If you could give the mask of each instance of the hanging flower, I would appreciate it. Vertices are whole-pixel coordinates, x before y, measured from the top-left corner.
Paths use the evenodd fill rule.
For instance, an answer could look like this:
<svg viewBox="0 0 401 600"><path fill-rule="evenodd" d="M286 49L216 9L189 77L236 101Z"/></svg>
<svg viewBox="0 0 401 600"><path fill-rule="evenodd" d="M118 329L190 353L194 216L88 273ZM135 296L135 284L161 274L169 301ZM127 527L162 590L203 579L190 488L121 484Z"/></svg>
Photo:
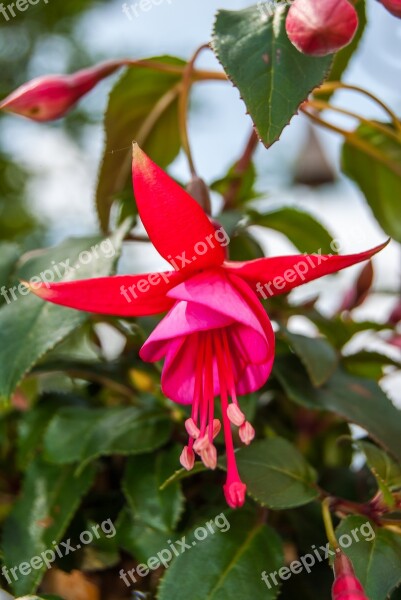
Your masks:
<svg viewBox="0 0 401 600"><path fill-rule="evenodd" d="M332 587L332 600L368 600L368 599L364 592L362 585L356 576L350 559L341 551L338 551L334 560L334 566L335 580Z"/></svg>
<svg viewBox="0 0 401 600"><path fill-rule="evenodd" d="M93 67L81 70L69 75L48 75L36 78L20 86L0 103L0 110L4 110L38 121L48 121L57 119L65 115L68 110L84 95L97 85L101 80L110 75L121 66L121 61L108 61Z"/></svg>
<svg viewBox="0 0 401 600"><path fill-rule="evenodd" d="M185 424L189 439L181 454L181 464L187 469L192 469L196 454L209 468L216 468L217 456L214 440L222 425L215 415L215 398L219 396L227 456L227 479L224 488L226 500L231 507L239 507L244 503L246 490L237 470L231 426L237 427L243 444L250 444L255 432L241 410L238 396L254 392L263 386L270 374L274 358L274 332L257 294L265 298L287 292L298 285L368 259L383 248L385 244L366 252L346 256L313 254L266 258L243 262L226 261L225 249L230 239L222 228L215 227L194 199L134 145L133 182L139 215L156 249L173 266L174 270L142 275L125 275L87 280L44 284L31 289L39 296L54 303L96 313L124 316L139 316L168 312L139 351L143 360L152 362L164 359L161 385L166 396L178 403L192 405L192 412Z"/></svg>

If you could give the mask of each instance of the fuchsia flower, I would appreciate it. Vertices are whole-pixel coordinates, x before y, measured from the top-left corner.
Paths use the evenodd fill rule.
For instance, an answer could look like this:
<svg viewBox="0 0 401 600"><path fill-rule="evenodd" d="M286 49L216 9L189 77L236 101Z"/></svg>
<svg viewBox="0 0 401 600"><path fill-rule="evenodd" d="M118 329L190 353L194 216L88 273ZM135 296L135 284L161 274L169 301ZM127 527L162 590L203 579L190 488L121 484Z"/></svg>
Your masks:
<svg viewBox="0 0 401 600"><path fill-rule="evenodd" d="M299 51L309 55L322 56L336 52L350 43L354 36L358 26L358 15L353 5L347 0L294 0L288 12L286 20L286 29L289 39Z"/></svg>
<svg viewBox="0 0 401 600"><path fill-rule="evenodd" d="M0 103L0 110L4 110L18 114L36 121L48 121L57 119L65 115L68 110L84 95L94 87L104 78L110 75L121 66L121 61L108 61L93 67L81 70L69 75L49 75L36 78L20 86Z"/></svg>
<svg viewBox="0 0 401 600"><path fill-rule="evenodd" d="M358 254L346 256L301 255L265 258L244 262L232 262L226 259L223 244L228 238L223 229L217 229L194 199L156 165L135 144L133 163L133 182L138 209L143 223L157 251L174 266L175 270L143 275L129 275L47 284L32 290L39 296L54 303L96 313L124 316L137 316L168 312L144 344L140 352L142 359L151 362L165 359L161 383L166 396L180 404L192 404L192 414L185 424L190 439L181 456L181 463L187 469L192 469L196 453L208 467L215 469L217 458L214 440L220 429L220 422L215 416L215 399L219 395L227 455L227 478L224 490L228 504L233 508L244 504L246 489L239 476L234 453L231 425L239 428L239 436L243 443L249 444L254 436L254 430L241 411L238 396L258 390L266 381L273 366L275 341L272 326L254 290L279 278L281 286L272 293L283 293L305 282L368 259L386 245Z"/></svg>

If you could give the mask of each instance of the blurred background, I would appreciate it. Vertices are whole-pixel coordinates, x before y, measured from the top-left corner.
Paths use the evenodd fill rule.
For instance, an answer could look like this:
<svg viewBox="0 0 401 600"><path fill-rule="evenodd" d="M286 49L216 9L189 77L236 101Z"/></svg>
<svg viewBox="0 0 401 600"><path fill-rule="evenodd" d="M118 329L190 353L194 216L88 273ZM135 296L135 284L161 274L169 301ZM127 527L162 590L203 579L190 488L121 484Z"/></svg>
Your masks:
<svg viewBox="0 0 401 600"><path fill-rule="evenodd" d="M122 2L82 0L42 0L7 20L0 12L0 98L27 80L43 74L70 72L105 59L125 57L136 58L171 54L187 59L199 45L210 40L215 11L219 8L240 9L252 4L247 0L160 0L151 3L150 11L131 10L134 0L128 2L128 11L124 12ZM94 203L97 170L103 147L102 116L107 103L107 95L117 75L100 84L64 120L51 124L39 124L4 114L0 115L0 239L19 241L26 250L57 243L65 237L93 233L98 229ZM382 242L386 236L371 215L369 207L355 185L339 174L339 154L341 139L334 134L315 129L313 137L306 116L295 116L276 145L267 151L261 146L256 155L260 199L254 202L263 209L292 205L303 208L316 216L340 242L341 252L356 252ZM190 132L198 172L208 182L218 179L240 155L252 125L237 91L229 84L217 82L198 85L194 88ZM401 81L401 22L390 15L374 0L368 0L368 26L358 50L348 68L344 80L371 90L397 113L401 114L401 97L395 82ZM355 313L356 318L386 321L395 299L389 292L401 291L400 247L394 242L375 259L375 293ZM320 293L319 307L328 314L338 308L343 294L361 268L355 267L335 278L311 283L292 293L295 302ZM122 271L138 272L161 266L163 262L149 244L131 244L120 265ZM346 91L335 95L335 102L372 118L384 118L379 108L368 100ZM268 254L296 252L282 235L255 229L254 233ZM401 351L371 339L366 332L353 341L353 348L379 348L385 353L399 357ZM393 372L381 382L395 402L401 406L401 375ZM184 183L189 179L185 158L181 154L171 167L171 173ZM211 52L202 54L198 65L208 68L220 68ZM302 317L294 317L290 323L293 330L306 332ZM320 180L320 185L306 185L304 174L310 171ZM353 127L352 120L336 120L343 125Z"/></svg>

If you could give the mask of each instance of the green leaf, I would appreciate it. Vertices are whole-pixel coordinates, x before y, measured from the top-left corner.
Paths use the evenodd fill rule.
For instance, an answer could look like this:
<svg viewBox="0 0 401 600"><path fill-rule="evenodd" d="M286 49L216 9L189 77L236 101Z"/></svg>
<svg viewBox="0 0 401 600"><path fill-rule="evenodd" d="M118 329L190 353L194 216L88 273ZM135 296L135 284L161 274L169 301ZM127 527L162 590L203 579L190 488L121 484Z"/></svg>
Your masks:
<svg viewBox="0 0 401 600"><path fill-rule="evenodd" d="M161 167L165 167L174 160L180 149L180 143L178 123L178 90L177 85L181 78L179 74L159 72L149 68L129 68L115 85L110 95L104 123L106 138L105 148L100 169L96 197L96 203L99 220L103 231L108 231L111 207L115 199L127 196L132 205L131 215L134 213L135 205L132 195L131 170L132 142L137 141L146 153ZM165 56L156 58L156 61L175 66L182 66L186 63L177 58Z"/></svg>
<svg viewBox="0 0 401 600"><path fill-rule="evenodd" d="M12 300L12 292L9 293L9 303L0 309L0 400L7 401L25 374L50 350L86 321L89 314L51 304L42 300L30 293L26 295L18 295L17 287L13 286L16 299ZM66 270L65 265L69 260L69 266L75 269L66 275L70 279L104 276L112 272L119 253L127 225L124 225L112 236L106 240L98 237L67 240L57 247L36 252L29 256L21 266L16 276L26 281L36 276L35 284L38 279L59 279L57 271L63 276ZM87 261L88 255L93 257L88 264L84 264L83 256Z"/></svg>
<svg viewBox="0 0 401 600"><path fill-rule="evenodd" d="M227 174L222 178L215 181L210 185L210 189L219 193L224 197L232 185L236 186L235 201L235 205L239 205L259 197L261 195L255 190L256 176L256 170L254 164L250 162L245 172L240 174L237 172L237 163L231 166Z"/></svg>
<svg viewBox="0 0 401 600"><path fill-rule="evenodd" d="M150 455L130 457L127 464L122 485L124 492L136 520L153 528L167 533L173 531L182 512L184 499L178 481L161 491L160 486L177 466L179 459L180 449L175 446L170 449Z"/></svg>
<svg viewBox="0 0 401 600"><path fill-rule="evenodd" d="M219 529L213 524L214 534L204 527L194 530L185 540L191 547L177 557L165 574L161 582L158 593L158 600L189 600L223 600L227 598L262 598L272 600L277 598L279 587L268 588L261 578L261 573L277 571L283 564L283 554L280 540L274 530L263 524L255 523L255 518L245 511L233 513L221 514L215 519L225 517L230 528L224 532L225 526ZM200 541L201 529L206 533L205 539Z"/></svg>
<svg viewBox="0 0 401 600"><path fill-rule="evenodd" d="M274 16L267 18L261 14L260 9L256 5L240 11L231 11L221 10L217 13L212 42L213 50L233 84L238 88L263 143L268 146L278 139L283 129L312 90L324 81L333 59L329 56L316 58L299 53L289 40L285 30L286 10L282 7L276 7Z"/></svg>
<svg viewBox="0 0 401 600"><path fill-rule="evenodd" d="M252 235L245 231L241 231L231 237L229 248L229 252L230 260L235 261L246 261L264 257L264 253L262 248Z"/></svg>
<svg viewBox="0 0 401 600"><path fill-rule="evenodd" d="M391 492L399 491L401 488L401 466L394 461L387 453L371 443L359 439L356 444L364 453L366 457L368 466L372 471L376 478L378 478L389 490Z"/></svg>
<svg viewBox="0 0 401 600"><path fill-rule="evenodd" d="M151 556L155 556L165 548L169 548L169 541L171 544L171 532L164 532L141 522L136 521L134 517L129 510L123 510L118 519L116 524L117 534L117 541L120 546L129 553L137 560L146 563Z"/></svg>
<svg viewBox="0 0 401 600"><path fill-rule="evenodd" d="M387 136L368 124L362 124L354 132L358 140L367 145L378 157L373 157L364 150L354 146L348 141L344 143L342 153L342 164L344 173L354 180L364 194L369 205L377 221L385 232L399 242L401 242L401 208L399 200L401 196L401 142ZM387 125L392 131L392 125Z"/></svg>
<svg viewBox="0 0 401 600"><path fill-rule="evenodd" d="M286 331L284 335L288 340L295 353L300 359L304 365L313 384L316 388L322 385L332 376L338 365L339 358L336 352L326 339L321 337L316 338L312 338Z"/></svg>
<svg viewBox="0 0 401 600"><path fill-rule="evenodd" d="M386 600L391 592L401 581L401 536L386 529L378 527L363 517L357 516L351 516L343 520L335 532L341 544L341 535L349 535L354 542L348 547L343 549L352 562L357 576L361 583L369 600ZM356 529L359 542L354 539L352 531ZM344 537L346 546L348 539Z"/></svg>
<svg viewBox="0 0 401 600"><path fill-rule="evenodd" d="M27 469L21 494L6 521L4 527L2 542L2 547L5 557L5 564L9 569L30 561L44 552L54 549L53 541L58 542L66 530L82 498L90 487L94 479L95 471L93 467L86 468L78 478L74 473L74 467L60 467L47 464L38 459L32 462ZM32 568L24 567L25 575L17 570L17 579L11 585L16 595L33 592L37 586L46 567L45 563L41 568ZM47 557L52 557L48 552Z"/></svg>
<svg viewBox="0 0 401 600"><path fill-rule="evenodd" d="M274 509L294 508L312 501L319 495L314 485L316 481L316 474L314 470L305 460L295 447L283 438L273 438L255 442L248 447L238 451L237 456L238 467L244 482L247 486L247 492L260 503Z"/></svg>
<svg viewBox="0 0 401 600"><path fill-rule="evenodd" d="M384 374L384 368L390 365L399 368L401 367L401 363L381 353L363 350L354 354L344 356L342 360L345 367L350 373L361 376L367 377L378 380L382 378Z"/></svg>
<svg viewBox="0 0 401 600"><path fill-rule="evenodd" d="M52 462L60 465L79 461L82 467L92 460L100 456L116 454L130 455L139 454L153 451L164 444L169 438L172 427L171 421L166 413L156 408L119 407L99 409L73 408L68 407L60 410L50 423L44 439L46 458Z"/></svg>
<svg viewBox="0 0 401 600"><path fill-rule="evenodd" d="M248 212L250 220L249 224L258 225L275 230L285 235L292 243L297 248L302 252L310 253L314 253L320 250L324 253L334 253L330 245L332 242L333 238L323 226L313 217L306 212L293 208L288 207L262 214L253 210Z"/></svg>
<svg viewBox="0 0 401 600"><path fill-rule="evenodd" d="M175 472L162 482L159 489L162 491L169 486L176 483L180 481L191 477L196 474L209 470L201 461L196 461L193 468L189 472L187 469L183 468L176 470Z"/></svg>
<svg viewBox="0 0 401 600"><path fill-rule="evenodd" d="M275 374L289 398L298 404L311 409L324 410L336 413L349 422L359 425L367 431L373 439L390 452L401 463L401 449L399 441L401 434L401 413L392 403L377 383L371 380L350 375L338 369L328 382L319 388L313 387L305 370L297 358L293 357L277 357L275 365Z"/></svg>
<svg viewBox="0 0 401 600"><path fill-rule="evenodd" d="M17 244L4 242L0 244L0 284L2 285L7 284L20 254L20 250ZM2 303L4 299L5 299L2 293Z"/></svg>

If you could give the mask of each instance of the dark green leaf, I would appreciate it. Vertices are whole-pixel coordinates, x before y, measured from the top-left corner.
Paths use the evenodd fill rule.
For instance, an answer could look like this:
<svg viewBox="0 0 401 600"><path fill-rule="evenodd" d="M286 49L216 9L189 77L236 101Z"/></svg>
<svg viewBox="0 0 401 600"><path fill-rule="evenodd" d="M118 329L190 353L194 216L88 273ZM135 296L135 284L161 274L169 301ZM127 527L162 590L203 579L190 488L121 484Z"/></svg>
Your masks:
<svg viewBox="0 0 401 600"><path fill-rule="evenodd" d="M96 196L96 204L100 223L103 231L108 231L111 206L117 197L131 199L133 215L135 205L132 197L131 170L132 142L137 141L148 155L161 167L167 166L177 155L180 149L180 142L178 124L178 91L177 84L181 78L180 74L165 73L146 68L130 68L124 73L111 92L105 118L106 143L100 170ZM173 57L159 57L154 60L175 66L183 66L185 62Z"/></svg>
<svg viewBox="0 0 401 600"><path fill-rule="evenodd" d="M364 588L367 597L371 600L386 600L391 592L401 581L401 536L391 531L378 527L363 517L352 516L346 518L336 530L336 534L341 546L341 535L348 535L354 542L347 548L343 548L344 552L348 555L352 562L357 576ZM353 530L357 530L358 542L353 537ZM346 546L349 538L344 538Z"/></svg>
<svg viewBox="0 0 401 600"><path fill-rule="evenodd" d="M229 598L263 598L271 600L278 596L279 587L268 588L261 578L261 573L277 571L283 565L283 554L280 540L274 530L263 524L255 523L255 518L243 511L218 515L215 520L220 519L223 526L223 515L228 523L222 527L218 527L210 521L214 534L205 526L195 530L185 540L191 547L177 557L162 579L158 594L158 600L189 600L221 600ZM199 540L202 535L204 540ZM205 534L201 533L201 528Z"/></svg>
<svg viewBox="0 0 401 600"><path fill-rule="evenodd" d="M395 407L375 381L348 374L339 369L322 387L318 388L313 387L304 368L296 357L277 357L275 367L275 373L285 391L290 399L299 404L308 408L320 410L327 410L338 414L349 422L357 424L367 430L371 437L390 452L401 463L401 449L399 441L401 434L401 413Z"/></svg>
<svg viewBox="0 0 401 600"><path fill-rule="evenodd" d="M3 242L0 245L0 286L7 284L20 254L20 250L17 244ZM2 293L3 298L0 300L3 302L4 297Z"/></svg>
<svg viewBox="0 0 401 600"><path fill-rule="evenodd" d="M230 260L237 261L242 261L251 260L264 257L264 252L260 245L251 234L245 231L241 231L232 237L230 241L229 250Z"/></svg>
<svg viewBox="0 0 401 600"><path fill-rule="evenodd" d="M175 469L179 463L180 449L173 448L151 455L130 457L127 464L122 486L126 497L136 520L155 529L168 533L172 531L177 523L183 509L183 497L179 482L175 483L160 491L160 486Z"/></svg>
<svg viewBox="0 0 401 600"><path fill-rule="evenodd" d="M7 400L23 377L39 360L47 352L88 319L88 314L51 304L40 299L33 295L19 295L16 287L14 287L15 301L9 293L10 303L0 309L0 400ZM100 238L69 239L56 248L39 251L26 260L19 269L17 276L26 280L36 277L35 284L38 279L57 279L57 269L62 276L66 268L60 264L68 262L75 270L68 273L68 279L102 276L112 272L120 251L123 237L126 229L126 224L106 241ZM88 254L93 257L87 265L79 259L84 256L87 261Z"/></svg>
<svg viewBox="0 0 401 600"><path fill-rule="evenodd" d="M123 510L118 519L116 524L117 534L117 540L120 546L138 560L145 564L151 556L155 556L165 548L169 548L169 541L171 544L171 532L164 532L149 525L136 521L130 511Z"/></svg>
<svg viewBox="0 0 401 600"><path fill-rule="evenodd" d="M344 173L354 180L364 194L369 205L376 219L382 228L389 235L401 243L401 206L399 200L401 196L401 142L388 137L368 124L362 124L356 129L355 133L360 141L368 146L377 158L370 155L362 149L354 146L348 141L344 143L342 154L342 162Z"/></svg>
<svg viewBox="0 0 401 600"><path fill-rule="evenodd" d="M330 245L333 239L324 227L313 217L307 213L298 209L286 207L270 212L261 214L256 211L247 211L250 218L250 224L260 225L264 227L272 229L284 234L301 252L314 253L320 250L324 253L334 253Z"/></svg>
<svg viewBox="0 0 401 600"><path fill-rule="evenodd" d="M285 30L285 20L286 12L282 6L275 9L274 18L261 15L260 7L255 5L240 11L232 11L220 10L217 15L214 30L212 43L214 51L230 79L239 90L260 137L267 147L277 140L283 130L300 105L314 88L322 83L330 67L332 59L330 56L319 58L307 56L297 51L289 40Z"/></svg>
<svg viewBox="0 0 401 600"><path fill-rule="evenodd" d="M120 407L100 409L74 408L63 408L51 421L44 440L46 455L49 460L57 464L65 464L80 461L81 467L99 456L115 454L133 455L150 452L163 445L169 438L172 426L171 421L166 413L156 408L142 409L134 407Z"/></svg>
<svg viewBox="0 0 401 600"><path fill-rule="evenodd" d="M369 467L377 478L386 485L390 492L401 490L401 466L394 461L389 455L379 448L371 443L359 439L356 443L359 448L364 452Z"/></svg>
<svg viewBox="0 0 401 600"><path fill-rule="evenodd" d="M397 361L378 352L366 351L361 351L354 354L344 356L342 361L346 369L351 373L360 376L369 377L369 378L378 380L382 378L384 374L384 368L389 365L400 368L401 364Z"/></svg>
<svg viewBox="0 0 401 600"><path fill-rule="evenodd" d="M329 379L336 369L338 365L338 355L331 345L323 338L310 338L302 335L296 334L286 331L285 335L295 353L300 359L304 365L312 382L315 387L319 387Z"/></svg>
<svg viewBox="0 0 401 600"><path fill-rule="evenodd" d="M312 467L308 464L296 448L283 438L273 438L255 442L248 447L241 450L237 453L238 467L244 482L247 486L248 493L260 503L274 509L290 508L303 505L313 500L319 495L314 485L316 481L316 474Z"/></svg>
<svg viewBox="0 0 401 600"><path fill-rule="evenodd" d="M63 535L83 496L91 486L95 473L92 467L85 469L78 478L75 474L73 467L66 467L62 468L46 464L40 460L35 460L28 466L22 492L5 523L2 542L2 546L5 557L5 563L8 568L15 567L29 561L45 552L54 549L53 541L58 542ZM17 580L11 584L15 594L29 593L34 591L46 567L36 568L31 568L28 574L29 565L23 569L27 574L17 573ZM50 552L46 557L51 558Z"/></svg>

